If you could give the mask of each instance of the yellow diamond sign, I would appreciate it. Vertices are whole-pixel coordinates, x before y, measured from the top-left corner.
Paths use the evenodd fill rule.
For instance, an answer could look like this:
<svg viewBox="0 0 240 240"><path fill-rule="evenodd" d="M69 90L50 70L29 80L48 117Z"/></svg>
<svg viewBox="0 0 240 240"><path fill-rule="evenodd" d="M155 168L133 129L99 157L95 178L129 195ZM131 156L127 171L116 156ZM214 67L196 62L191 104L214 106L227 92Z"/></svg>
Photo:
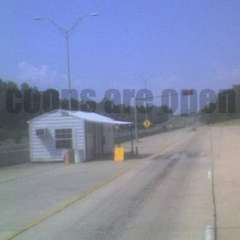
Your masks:
<svg viewBox="0 0 240 240"><path fill-rule="evenodd" d="M147 118L143 123L144 128L149 128L151 125L151 123Z"/></svg>

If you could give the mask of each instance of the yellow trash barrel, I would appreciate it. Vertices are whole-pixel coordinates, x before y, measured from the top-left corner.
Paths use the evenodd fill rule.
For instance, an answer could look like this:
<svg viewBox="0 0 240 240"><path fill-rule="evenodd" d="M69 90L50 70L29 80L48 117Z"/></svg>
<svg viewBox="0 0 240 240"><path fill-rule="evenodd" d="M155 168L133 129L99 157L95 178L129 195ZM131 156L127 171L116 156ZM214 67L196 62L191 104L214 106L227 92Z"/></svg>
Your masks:
<svg viewBox="0 0 240 240"><path fill-rule="evenodd" d="M118 161L123 161L125 157L125 151L124 147L123 147L119 145L117 146L115 146L114 151L114 161L120 162Z"/></svg>

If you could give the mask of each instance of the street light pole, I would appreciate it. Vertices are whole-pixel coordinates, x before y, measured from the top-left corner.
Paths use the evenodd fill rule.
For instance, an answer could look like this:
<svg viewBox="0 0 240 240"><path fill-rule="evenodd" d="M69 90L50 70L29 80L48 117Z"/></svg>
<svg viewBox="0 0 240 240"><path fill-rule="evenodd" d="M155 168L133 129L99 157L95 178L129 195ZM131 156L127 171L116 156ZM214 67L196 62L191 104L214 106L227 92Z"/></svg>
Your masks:
<svg viewBox="0 0 240 240"><path fill-rule="evenodd" d="M68 84L69 94L70 92L69 99L69 110L72 110L72 90L71 75L70 58L70 49L69 38L69 34L66 30L65 34L66 50L67 66L67 74Z"/></svg>
<svg viewBox="0 0 240 240"><path fill-rule="evenodd" d="M78 17L77 19L72 26L68 29L65 28L56 23L53 19L49 18L44 18L38 17L33 19L36 21L40 21L45 20L47 21L55 27L63 36L65 40L66 49L66 53L67 75L68 84L69 96L69 100L68 102L69 106L69 110L72 110L72 88L71 73L70 54L70 37L71 35L78 25L85 17L90 16L98 16L98 13L93 13L82 17Z"/></svg>

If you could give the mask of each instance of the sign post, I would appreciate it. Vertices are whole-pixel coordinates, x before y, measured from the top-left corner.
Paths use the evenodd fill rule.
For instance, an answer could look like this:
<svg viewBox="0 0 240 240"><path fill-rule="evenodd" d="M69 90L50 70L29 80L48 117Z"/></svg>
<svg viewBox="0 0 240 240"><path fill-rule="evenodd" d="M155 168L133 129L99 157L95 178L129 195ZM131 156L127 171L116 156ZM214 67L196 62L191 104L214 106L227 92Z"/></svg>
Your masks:
<svg viewBox="0 0 240 240"><path fill-rule="evenodd" d="M151 123L147 118L143 123L144 128L146 128L146 129L150 127L151 127L152 124Z"/></svg>

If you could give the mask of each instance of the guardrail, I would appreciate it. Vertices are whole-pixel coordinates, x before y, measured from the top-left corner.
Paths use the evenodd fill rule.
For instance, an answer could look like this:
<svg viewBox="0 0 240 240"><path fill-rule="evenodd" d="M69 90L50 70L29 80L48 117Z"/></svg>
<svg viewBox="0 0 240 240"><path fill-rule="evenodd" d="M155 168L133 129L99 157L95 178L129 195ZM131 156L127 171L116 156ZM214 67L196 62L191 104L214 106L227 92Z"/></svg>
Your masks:
<svg viewBox="0 0 240 240"><path fill-rule="evenodd" d="M186 127L193 126L197 124L199 124L199 116L195 115L197 116L189 117L176 117L169 120L160 124L155 124L154 126L147 129L138 129L138 135L140 138L169 131ZM134 140L134 131L133 131L131 136L129 129L118 131L115 137L115 142L121 143L122 142L127 141L133 138Z"/></svg>

